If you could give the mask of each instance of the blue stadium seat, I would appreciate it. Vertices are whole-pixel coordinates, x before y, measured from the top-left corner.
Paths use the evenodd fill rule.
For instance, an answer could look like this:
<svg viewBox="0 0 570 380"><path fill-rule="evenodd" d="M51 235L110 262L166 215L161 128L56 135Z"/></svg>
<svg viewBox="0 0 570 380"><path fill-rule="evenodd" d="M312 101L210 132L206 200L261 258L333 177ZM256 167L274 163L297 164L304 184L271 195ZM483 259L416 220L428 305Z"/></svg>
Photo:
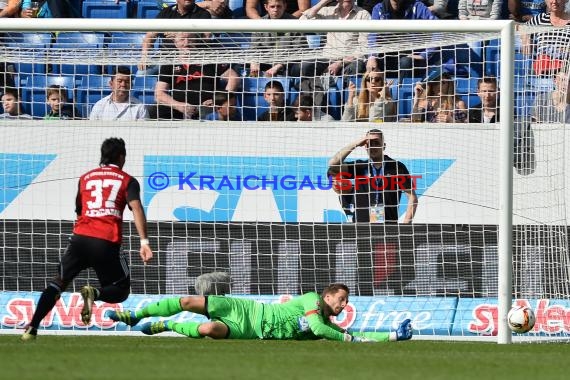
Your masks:
<svg viewBox="0 0 570 380"><path fill-rule="evenodd" d="M232 9L233 17L236 18L244 18L245 16L245 9L244 4L245 6L245 0L229 0L228 5L231 11Z"/></svg>
<svg viewBox="0 0 570 380"><path fill-rule="evenodd" d="M242 107L242 115L245 120L254 121L268 109L268 105L263 96L265 85L270 81L275 80L282 83L285 93L285 101L288 106L291 98L290 93L290 79L286 77L267 78L257 77L252 78L246 77L243 81L243 100L239 103L243 105Z"/></svg>
<svg viewBox="0 0 570 380"><path fill-rule="evenodd" d="M137 65L140 60L142 52L142 44L146 33L137 33L111 32L110 40L107 46L107 51L111 59L122 58L125 62L125 66L129 66L133 75L138 71ZM108 65L106 69L106 73L111 74L112 70L115 65ZM130 61L130 65L126 63Z"/></svg>
<svg viewBox="0 0 570 380"><path fill-rule="evenodd" d="M220 33L216 35L216 41L221 47L230 49L235 48L243 49L247 49L251 47L251 33Z"/></svg>
<svg viewBox="0 0 570 380"><path fill-rule="evenodd" d="M146 19L150 19L155 18L161 10L157 0L139 0L136 5L137 9L136 10L136 18ZM175 4L177 2L174 0L170 0L168 1L162 1L163 7L171 4Z"/></svg>
<svg viewBox="0 0 570 380"><path fill-rule="evenodd" d="M471 108L479 106L481 101L477 93L478 82L479 78L455 78L455 90L456 92L466 104L467 108Z"/></svg>
<svg viewBox="0 0 570 380"><path fill-rule="evenodd" d="M133 96L137 98L146 105L155 104L154 90L158 77L156 76L136 76L132 88L133 92Z"/></svg>
<svg viewBox="0 0 570 380"><path fill-rule="evenodd" d="M74 76L66 75L41 74L28 76L26 80L26 86L23 88L21 96L22 102L22 108L25 112L30 114L35 117L43 118L47 112L46 93L46 89L52 85L59 85L67 90L68 101L73 102L74 98L75 80Z"/></svg>
<svg viewBox="0 0 570 380"><path fill-rule="evenodd" d="M105 75L106 76L98 75L90 75L82 77L81 83L77 90L76 104L81 113L84 118L88 118L91 110L93 106L97 101L111 93L111 89L109 83L111 76Z"/></svg>
<svg viewBox="0 0 570 380"><path fill-rule="evenodd" d="M407 118L411 117L415 84L424 78L402 78L402 82L399 86L397 93L398 101L397 109L399 118Z"/></svg>
<svg viewBox="0 0 570 380"><path fill-rule="evenodd" d="M455 87L456 93L461 94L469 94L476 93L477 91L478 82L479 78L456 78L455 81Z"/></svg>
<svg viewBox="0 0 570 380"><path fill-rule="evenodd" d="M52 53L57 55L61 54L63 58L75 54L74 58L85 56L85 61L97 59L100 53L99 51L104 47L105 37L104 33L78 32L63 32L58 34L56 41L52 46ZM102 74L102 65L76 64L52 64L53 73L64 74L81 75ZM91 55L96 55L92 58Z"/></svg>
<svg viewBox="0 0 570 380"><path fill-rule="evenodd" d="M22 75L42 74L47 72L46 53L49 49L53 37L51 33L7 33L2 37L6 47L20 49L23 55L31 57L36 62L41 62L39 63L23 62L21 61L13 62L15 71Z"/></svg>
<svg viewBox="0 0 570 380"><path fill-rule="evenodd" d="M114 0L84 0L82 7L82 17L85 18L127 18L130 12L132 2L126 2L122 1L116 4Z"/></svg>

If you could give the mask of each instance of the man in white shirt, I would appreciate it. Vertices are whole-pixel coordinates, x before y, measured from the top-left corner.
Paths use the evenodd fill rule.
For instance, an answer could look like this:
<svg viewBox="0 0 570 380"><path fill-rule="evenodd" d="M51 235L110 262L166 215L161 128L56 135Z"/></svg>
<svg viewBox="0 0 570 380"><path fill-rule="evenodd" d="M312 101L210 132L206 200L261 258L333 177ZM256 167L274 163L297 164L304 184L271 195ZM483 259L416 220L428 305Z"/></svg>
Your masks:
<svg viewBox="0 0 570 380"><path fill-rule="evenodd" d="M145 106L137 99L131 96L131 75L130 68L123 66L118 66L114 68L114 72L109 82L112 93L98 101L94 106L90 114L90 120L119 120L126 121L143 120L148 118L148 114Z"/></svg>

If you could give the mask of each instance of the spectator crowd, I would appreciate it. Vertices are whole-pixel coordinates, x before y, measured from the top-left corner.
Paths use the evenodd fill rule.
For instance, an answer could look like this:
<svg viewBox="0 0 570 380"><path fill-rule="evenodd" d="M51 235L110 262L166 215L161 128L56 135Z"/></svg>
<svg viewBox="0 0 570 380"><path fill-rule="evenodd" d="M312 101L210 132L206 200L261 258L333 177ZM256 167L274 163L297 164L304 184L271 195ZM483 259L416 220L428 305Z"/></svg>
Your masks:
<svg viewBox="0 0 570 380"><path fill-rule="evenodd" d="M164 120L241 121L306 121L389 122L478 123L499 121L498 58L492 61L488 53L499 48L491 41L405 50L389 53L371 52L386 35L357 32L330 32L320 35L300 33L293 30L289 32L234 35L228 40L252 51L269 50L277 52L319 50L314 59L290 58L286 53L279 59L253 59L237 63L205 63L196 58L196 52L208 48L209 41L221 41L223 36L187 32L142 34L131 48L141 53L137 65L66 65L62 64L26 65L15 62L0 61L0 118L19 119ZM531 27L554 26L556 31L525 33L515 47L522 70L539 79L540 85L529 90L526 82L514 91L525 99L518 103L517 116L531 118L538 122L569 122L568 67L570 44L570 0L337 0L177 0L171 3L136 1L109 1L106 13L93 14L89 5L92 0L41 1L19 0L0 0L0 17L40 18L85 17L154 17L160 19L226 19L307 20L428 20L432 22L442 19L511 19ZM0 46L12 48L24 47L29 33L16 34L2 33L0 37ZM156 65L150 57L155 50L173 53L171 63ZM50 48L61 46L64 33L52 33L44 44ZM108 46L118 35L103 35L96 48ZM62 84L49 78L73 76L73 81ZM86 41L98 40L96 33L82 33ZM93 86L94 76L100 80L100 87ZM37 76L43 76L41 88Z"/></svg>

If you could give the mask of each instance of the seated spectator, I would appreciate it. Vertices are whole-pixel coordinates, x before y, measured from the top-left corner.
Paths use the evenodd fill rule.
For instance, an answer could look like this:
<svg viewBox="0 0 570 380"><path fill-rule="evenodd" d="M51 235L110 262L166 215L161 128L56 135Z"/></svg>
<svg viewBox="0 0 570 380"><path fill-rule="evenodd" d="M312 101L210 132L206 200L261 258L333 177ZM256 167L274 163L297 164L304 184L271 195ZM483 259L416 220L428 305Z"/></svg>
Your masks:
<svg viewBox="0 0 570 380"><path fill-rule="evenodd" d="M3 114L0 114L0 119L32 119L32 116L22 113L20 101L19 91L14 88L6 88L4 93L1 99L4 112Z"/></svg>
<svg viewBox="0 0 570 380"><path fill-rule="evenodd" d="M453 80L449 74L444 72L442 73L436 70L421 82L417 83L414 90L414 94L412 114L412 122L449 123L455 122L458 123L467 122L468 118L466 104L455 92L455 86Z"/></svg>
<svg viewBox="0 0 570 380"><path fill-rule="evenodd" d="M73 119L76 117L74 116L79 114L72 104L68 104L67 93L66 89L58 85L50 85L46 91L46 97L47 103L50 109L47 115L45 115L44 119L54 120Z"/></svg>
<svg viewBox="0 0 570 380"><path fill-rule="evenodd" d="M293 73L289 75L301 78L299 91L307 93L314 93L314 101L317 106L326 106L327 100L326 94L328 87L331 83L320 83L321 75L329 76L354 75L365 72L366 68L366 60L365 53L368 41L368 32L327 32L326 37L326 42L323 48L322 54L326 59L303 61L300 68L300 73ZM300 19L319 20L335 20L339 21L350 20L370 20L370 14L356 4L356 0L344 0L335 4L334 0L321 0L304 12ZM333 84L335 78L331 78Z"/></svg>
<svg viewBox="0 0 570 380"><path fill-rule="evenodd" d="M508 2L509 18L521 23L527 22L533 17L541 13L545 13L547 8L545 0L502 0Z"/></svg>
<svg viewBox="0 0 570 380"><path fill-rule="evenodd" d="M451 7L448 8L448 0L421 0L424 5L435 15L440 19L455 19L457 15L457 7L454 9ZM382 3L384 0L364 0L362 6L366 10L371 14L372 14L373 9L378 3Z"/></svg>
<svg viewBox="0 0 570 380"><path fill-rule="evenodd" d="M306 36L297 32L273 33L269 32L253 33L251 51L267 51L271 49L271 51L289 51L308 47ZM287 75L288 72L293 76L299 74L299 63L276 62L268 63L251 62L249 66L250 76L255 77L259 76L272 77L278 75ZM286 0L263 0L265 9L268 13L260 19L281 20L287 20L294 19L293 16L285 12Z"/></svg>
<svg viewBox="0 0 570 380"><path fill-rule="evenodd" d="M450 0L421 0L427 6L430 11L440 19L457 19L457 14L458 12L456 3L452 2L452 4L448 4Z"/></svg>
<svg viewBox="0 0 570 380"><path fill-rule="evenodd" d="M229 92L217 92L214 98L214 112L206 115L205 120L214 121L242 121L242 117L236 106L237 106L237 98L235 93Z"/></svg>
<svg viewBox="0 0 570 380"><path fill-rule="evenodd" d="M294 110L295 119L299 122L308 121L336 121L331 115L321 111L323 110L319 107L314 107L313 96L305 94L302 94L297 97L291 108Z"/></svg>
<svg viewBox="0 0 570 380"><path fill-rule="evenodd" d="M481 101L481 106L469 110L469 123L495 123L500 121L500 108L498 96L499 93L498 88L497 78L492 76L489 76L478 79L477 94Z"/></svg>
<svg viewBox="0 0 570 380"><path fill-rule="evenodd" d="M115 120L130 121L146 119L148 115L146 108L139 100L131 96L131 81L132 81L130 68L126 66L117 66L113 68L113 73L109 85L112 91L111 94L96 102L91 111L89 120Z"/></svg>
<svg viewBox="0 0 570 380"><path fill-rule="evenodd" d="M211 14L206 10L197 6L193 0L176 0L176 4L167 6L160 11L156 17L156 19L211 19ZM175 32L162 33L154 32L147 32L143 40L142 49L141 61L139 64L139 70L146 70L147 75L157 75L158 66L147 67L147 58L150 51L152 50L157 38L161 36L161 44L160 49L171 49L174 45L173 40L176 34Z"/></svg>
<svg viewBox="0 0 570 380"><path fill-rule="evenodd" d="M22 0L20 17L25 18L81 18L82 16L79 2L77 2L66 0L47 0L43 1L31 0ZM35 4L40 7L35 8Z"/></svg>
<svg viewBox="0 0 570 380"><path fill-rule="evenodd" d="M489 0L485 1L477 0L459 0L458 7L458 18L462 20L489 19L496 20L500 19L502 8L502 0Z"/></svg>
<svg viewBox="0 0 570 380"><path fill-rule="evenodd" d="M570 97L569 74L562 71L559 71L554 77L554 91L547 93L543 92L538 94L536 98L532 113L532 120L539 123L570 123Z"/></svg>
<svg viewBox="0 0 570 380"><path fill-rule="evenodd" d="M18 17L18 16L20 9L20 1L22 0L0 0L0 18L9 18Z"/></svg>
<svg viewBox="0 0 570 380"><path fill-rule="evenodd" d="M285 102L285 92L282 83L278 81L270 81L265 85L263 97L269 105L269 109L260 116L258 117L258 121L295 121L294 115L290 112L288 112Z"/></svg>
<svg viewBox="0 0 570 380"><path fill-rule="evenodd" d="M290 14L295 18L299 18L305 10L309 9L311 5L311 0L286 0L286 7L285 11ZM260 12L261 8L260 4L262 0L245 0L245 11L247 18L252 19L257 19L262 18L262 14Z"/></svg>
<svg viewBox="0 0 570 380"><path fill-rule="evenodd" d="M522 35L522 50L523 54L536 57L534 68L537 75L544 74L542 66L552 66L556 59L559 63L568 59L568 47L570 44L570 28L566 27L570 24L570 9L566 9L570 6L570 0L548 0L548 10L534 16L525 23L529 26L542 26L557 27L543 32ZM543 63L547 61L552 62L548 64Z"/></svg>
<svg viewBox="0 0 570 380"><path fill-rule="evenodd" d="M437 58L436 49L424 49L415 51L401 51L396 53L380 55L379 57L370 57L369 59L379 59L381 63L380 67L385 73L391 77L425 77L428 63L432 64L442 60ZM438 18L419 0L387 0L378 4L373 8L371 16L372 20L408 19L419 20L437 20ZM370 39L369 43L373 47L381 43L378 35L374 33L370 35Z"/></svg>
<svg viewBox="0 0 570 380"><path fill-rule="evenodd" d="M358 121L393 122L397 121L397 111L396 102L394 102L391 95L390 88L392 81L385 82L384 74L380 71L375 70L367 73L363 76L360 92L357 97L355 83L350 82L348 88L348 98L342 116L342 121Z"/></svg>
<svg viewBox="0 0 570 380"><path fill-rule="evenodd" d="M196 4L197 6L209 12L212 19L230 19L234 18L233 11L229 8L227 0L204 0Z"/></svg>
<svg viewBox="0 0 570 380"><path fill-rule="evenodd" d="M191 63L196 51L195 40L201 37L197 34L185 32L175 33L174 40L175 45L178 50L177 64L167 65L161 65L158 80L155 86L155 97L158 107L150 107L150 118L170 120L175 119L199 119L200 113L203 115L212 112L214 92L224 89L229 92L233 92L239 89L240 79L239 75L228 64L207 64ZM201 111L200 107L208 108L207 112L203 108Z"/></svg>

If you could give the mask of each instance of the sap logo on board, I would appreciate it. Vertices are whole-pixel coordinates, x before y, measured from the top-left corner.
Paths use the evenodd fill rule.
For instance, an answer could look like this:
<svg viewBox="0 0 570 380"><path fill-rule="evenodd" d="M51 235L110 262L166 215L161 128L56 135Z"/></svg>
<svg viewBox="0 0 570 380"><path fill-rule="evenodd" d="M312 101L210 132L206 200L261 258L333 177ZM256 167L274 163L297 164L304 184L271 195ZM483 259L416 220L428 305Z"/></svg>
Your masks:
<svg viewBox="0 0 570 380"><path fill-rule="evenodd" d="M335 193L330 188L326 174L329 157L229 156L144 156L143 200L149 220L166 220L220 222L241 221L276 222L345 222L346 218L340 207ZM453 159L416 158L412 159L397 158L405 164L412 175L419 175L416 192L420 198L454 162ZM402 196L399 214L404 215L407 205L407 197Z"/></svg>

